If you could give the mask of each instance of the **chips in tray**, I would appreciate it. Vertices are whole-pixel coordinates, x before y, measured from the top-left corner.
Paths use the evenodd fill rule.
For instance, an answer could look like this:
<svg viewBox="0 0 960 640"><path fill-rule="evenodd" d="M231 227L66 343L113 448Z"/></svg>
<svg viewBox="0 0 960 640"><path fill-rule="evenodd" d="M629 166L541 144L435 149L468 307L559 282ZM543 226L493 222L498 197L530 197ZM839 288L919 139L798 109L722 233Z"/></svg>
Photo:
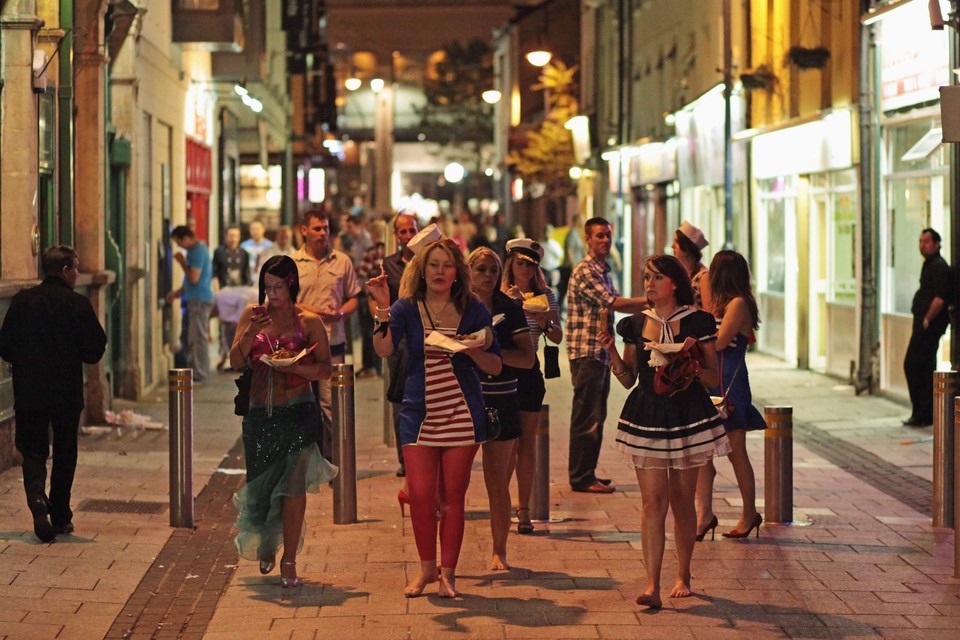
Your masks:
<svg viewBox="0 0 960 640"><path fill-rule="evenodd" d="M549 300L545 294L541 294L524 300L522 304L522 308L527 311L544 312L549 311Z"/></svg>

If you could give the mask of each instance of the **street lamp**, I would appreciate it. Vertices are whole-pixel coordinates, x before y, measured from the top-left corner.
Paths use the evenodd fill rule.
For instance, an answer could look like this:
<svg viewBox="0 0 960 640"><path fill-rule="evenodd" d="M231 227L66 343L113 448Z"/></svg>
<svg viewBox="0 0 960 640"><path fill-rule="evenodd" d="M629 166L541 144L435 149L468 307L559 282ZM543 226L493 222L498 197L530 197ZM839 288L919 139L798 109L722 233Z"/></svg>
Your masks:
<svg viewBox="0 0 960 640"><path fill-rule="evenodd" d="M491 104L495 104L499 102L501 98L501 91L494 89L489 89L482 92L481 96L484 102Z"/></svg>
<svg viewBox="0 0 960 640"><path fill-rule="evenodd" d="M552 54L548 51L541 48L536 49L528 52L526 56L527 61L532 65L538 67L543 67L551 60Z"/></svg>
<svg viewBox="0 0 960 640"><path fill-rule="evenodd" d="M379 93L383 90L385 85L385 81L381 78L373 78L370 82L371 90L375 93Z"/></svg>
<svg viewBox="0 0 960 640"><path fill-rule="evenodd" d="M362 83L361 79L357 77L353 76L346 79L344 83L345 88L349 91L356 91L361 87Z"/></svg>

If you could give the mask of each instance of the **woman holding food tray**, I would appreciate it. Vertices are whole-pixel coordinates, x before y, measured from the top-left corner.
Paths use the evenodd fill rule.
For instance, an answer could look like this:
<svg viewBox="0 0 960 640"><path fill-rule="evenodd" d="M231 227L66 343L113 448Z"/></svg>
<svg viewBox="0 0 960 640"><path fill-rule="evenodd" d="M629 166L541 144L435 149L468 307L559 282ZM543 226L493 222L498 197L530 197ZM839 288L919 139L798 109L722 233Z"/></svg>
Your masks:
<svg viewBox="0 0 960 640"><path fill-rule="evenodd" d="M519 305L500 290L502 265L499 255L487 247L478 247L467 257L475 293L494 317L494 328L501 351L504 366L500 374L483 376L481 382L489 418L493 410L500 427L498 434L490 434L490 438L482 445L484 479L490 504L490 522L493 550L489 570L508 570L507 547L511 513L510 481L514 464L516 443L521 434L520 412L517 371L533 367L535 357L526 318Z"/></svg>
<svg viewBox="0 0 960 640"><path fill-rule="evenodd" d="M506 243L507 255L501 287L503 292L521 302L526 318L534 351L538 350L541 335L556 345L562 340L563 334L560 324L559 308L552 290L547 284L539 264L545 252L540 244L528 238L517 238ZM518 399L520 406L521 434L517 447L516 470L518 488L517 531L521 534L532 534L534 530L529 507L533 481L536 447L536 440L542 403L545 395L544 375L541 370L539 360L535 357L532 368L517 370L518 386Z"/></svg>
<svg viewBox="0 0 960 640"><path fill-rule="evenodd" d="M492 318L484 305L472 293L470 272L457 245L443 238L421 249L406 267L401 281L400 298L389 307L389 291L384 274L368 281L366 287L376 304L374 346L379 356L388 357L405 338L410 362L400 414L400 438L406 466L412 524L420 561L420 571L403 592L408 597L420 596L428 584L438 582L440 597L459 597L454 578L465 525L465 500L472 464L480 443L488 439L487 418L479 374L499 375L502 367L499 348L491 328ZM440 554L439 571L437 561L437 496L441 497L439 526Z"/></svg>
<svg viewBox="0 0 960 640"><path fill-rule="evenodd" d="M275 256L266 261L259 275L259 305L249 305L242 313L230 354L230 363L233 368L251 367L250 406L242 424L247 474L246 483L233 497L238 511L236 545L239 555L245 559L258 560L261 574L269 574L275 566L277 550L284 548L280 563L281 585L285 588L299 587L304 581L297 575L296 556L303 543L306 493L317 493L321 485L336 476L337 470L321 456L317 443L319 419L319 406L311 388L311 381L329 378L331 374L329 345L322 319L295 304L300 286L296 263L288 256Z"/></svg>

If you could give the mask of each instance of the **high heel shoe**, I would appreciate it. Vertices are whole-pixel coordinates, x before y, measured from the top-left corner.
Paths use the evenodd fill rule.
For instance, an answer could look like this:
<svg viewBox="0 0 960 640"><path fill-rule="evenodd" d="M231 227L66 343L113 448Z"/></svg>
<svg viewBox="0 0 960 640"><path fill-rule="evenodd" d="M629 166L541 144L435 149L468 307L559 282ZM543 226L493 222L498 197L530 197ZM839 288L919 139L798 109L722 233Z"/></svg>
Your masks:
<svg viewBox="0 0 960 640"><path fill-rule="evenodd" d="M299 577L288 578L281 575L281 584L282 588L295 588L303 585L303 580ZM296 567L296 562L280 561L281 568L285 566L289 567L290 566Z"/></svg>
<svg viewBox="0 0 960 640"><path fill-rule="evenodd" d="M760 527L763 521L762 516L758 513L745 531L741 531L735 530L723 533L722 536L726 538L731 538L740 539L748 537L755 527L757 531L756 537L759 537Z"/></svg>
<svg viewBox="0 0 960 640"><path fill-rule="evenodd" d="M276 565L275 556L268 559L261 559L259 562L259 570L261 574L266 575L272 572Z"/></svg>
<svg viewBox="0 0 960 640"><path fill-rule="evenodd" d="M711 520L703 530L698 532L696 536L696 541L703 541L707 532L709 531L711 535L711 541L715 540L715 530L718 525L718 519L716 515L714 515Z"/></svg>
<svg viewBox="0 0 960 640"><path fill-rule="evenodd" d="M409 502L409 497L407 493L402 489L398 491L397 498L399 504L401 509L401 517L405 517L405 509Z"/></svg>
<svg viewBox="0 0 960 640"><path fill-rule="evenodd" d="M530 508L518 508L516 511L518 521L517 528L518 534L525 535L531 535L534 531L534 525L529 520L525 521L520 518L519 514L523 511L530 512Z"/></svg>

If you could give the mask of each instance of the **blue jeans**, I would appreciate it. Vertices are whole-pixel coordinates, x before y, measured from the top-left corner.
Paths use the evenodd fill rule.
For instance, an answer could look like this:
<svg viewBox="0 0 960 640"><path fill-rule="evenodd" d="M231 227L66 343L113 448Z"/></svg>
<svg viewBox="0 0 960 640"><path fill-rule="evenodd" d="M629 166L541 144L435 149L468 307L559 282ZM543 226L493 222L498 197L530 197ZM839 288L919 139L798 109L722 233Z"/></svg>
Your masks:
<svg viewBox="0 0 960 640"><path fill-rule="evenodd" d="M572 488L585 488L596 480L595 472L602 444L603 427L607 411L607 403L610 387L610 372L608 367L602 362L592 358L577 358L570 361L570 367L574 389L570 425L569 460L569 481Z"/></svg>

